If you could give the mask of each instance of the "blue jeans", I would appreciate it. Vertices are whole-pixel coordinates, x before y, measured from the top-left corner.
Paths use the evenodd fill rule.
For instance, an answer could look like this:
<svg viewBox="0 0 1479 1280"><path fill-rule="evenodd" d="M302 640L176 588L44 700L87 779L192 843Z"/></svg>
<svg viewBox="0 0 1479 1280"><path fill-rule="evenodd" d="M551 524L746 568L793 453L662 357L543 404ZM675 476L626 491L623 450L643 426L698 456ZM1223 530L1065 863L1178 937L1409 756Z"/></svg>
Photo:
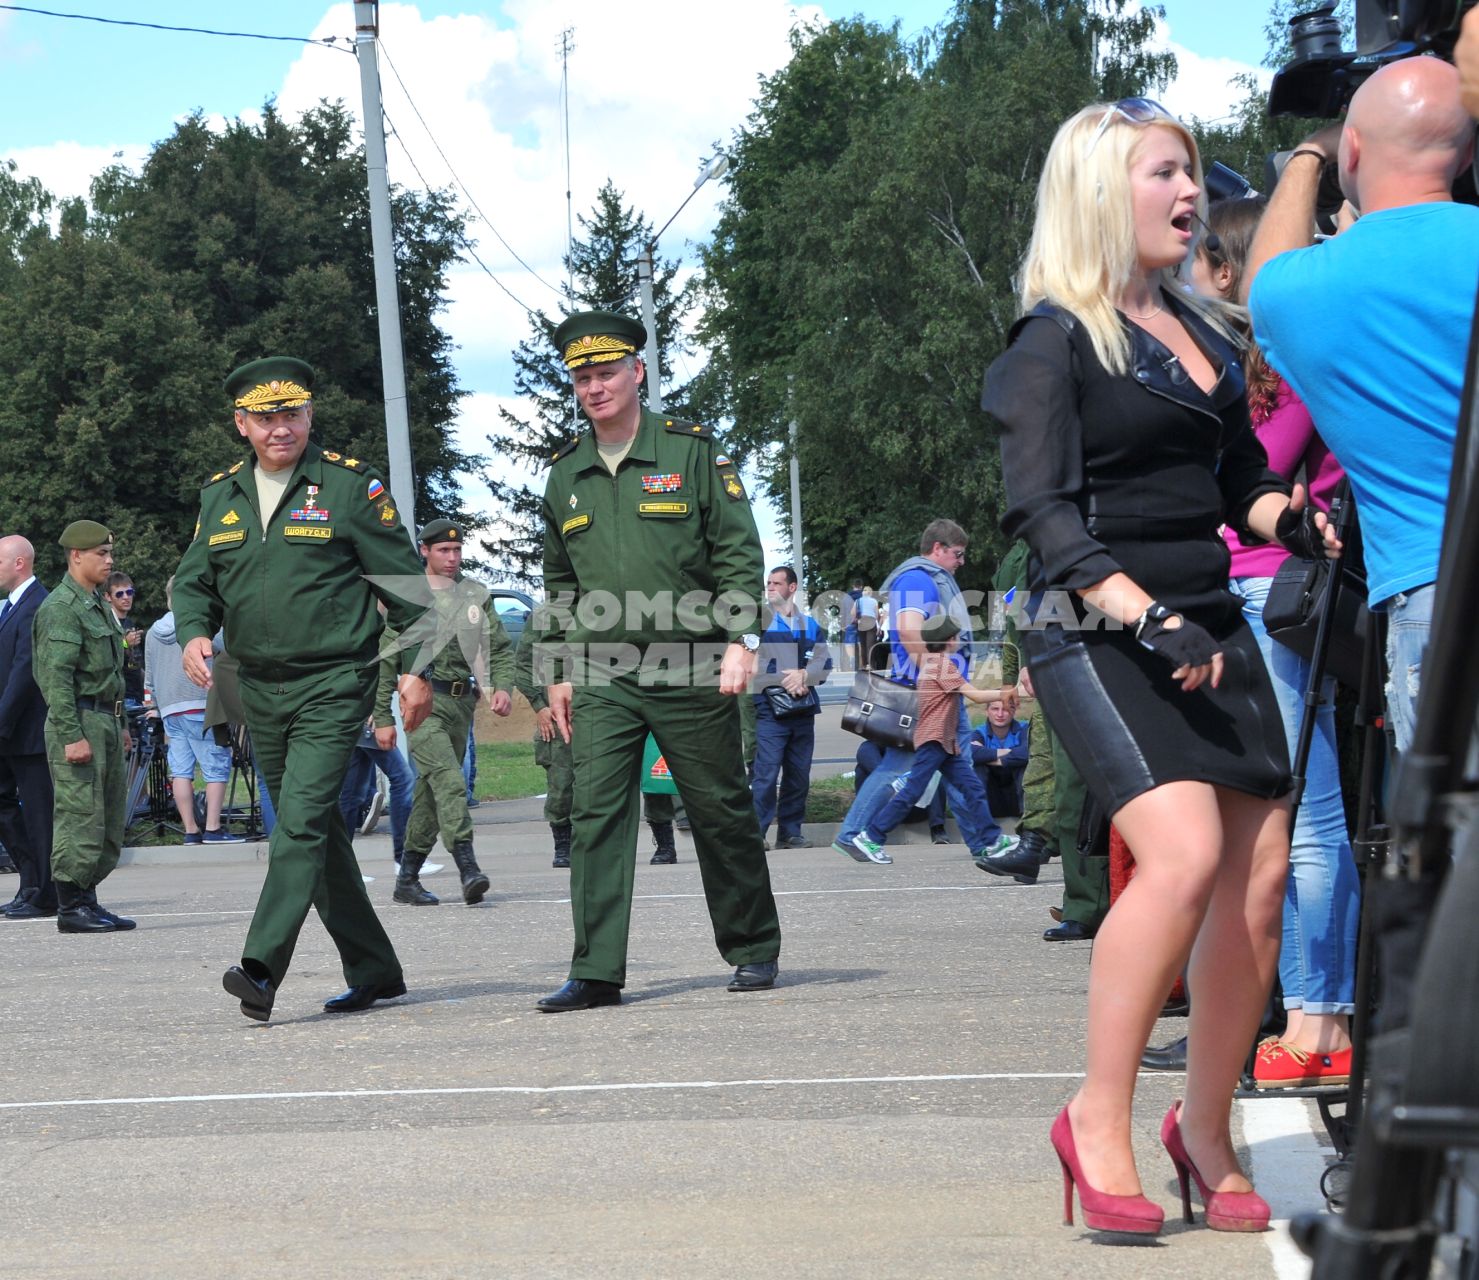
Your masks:
<svg viewBox="0 0 1479 1280"><path fill-rule="evenodd" d="M1386 690L1387 713L1392 727L1396 750L1401 754L1410 748L1416 723L1421 667L1431 625L1435 588L1433 583L1395 594L1386 603L1388 623L1386 651L1388 674Z"/></svg>
<svg viewBox="0 0 1479 1280"><path fill-rule="evenodd" d="M1348 838L1341 793L1333 707L1333 681L1327 680L1305 771L1305 786L1292 837L1279 967L1284 1006L1313 1014L1351 1014L1354 1010L1355 959L1360 907L1360 884ZM1296 746L1310 670L1309 661L1268 636L1263 624L1263 611L1272 578L1240 577L1230 583L1263 654L1279 707L1291 760Z"/></svg>
<svg viewBox="0 0 1479 1280"><path fill-rule="evenodd" d="M416 778L416 769L397 748L381 749L376 745L372 729L361 736L352 755L340 795L339 806L351 833L358 829L359 816L373 791L376 767L385 772L389 783L389 804L394 856L398 861L403 850Z"/></svg>
<svg viewBox="0 0 1479 1280"><path fill-rule="evenodd" d="M257 763L254 751L253 762L258 802L261 814L263 834L270 837L275 826L275 812L270 794L261 770Z"/></svg>
<svg viewBox="0 0 1479 1280"><path fill-rule="evenodd" d="M978 829L995 824L984 788L970 761L950 752L937 742L927 742L915 751L911 769L893 789L893 795L870 818L865 827L866 834L875 841L880 841L907 817L935 773L940 772L942 785L953 787L964 799L964 808L956 808L957 820L964 830L968 823ZM975 850L986 846L971 842L970 847Z"/></svg>
<svg viewBox="0 0 1479 1280"><path fill-rule="evenodd" d="M472 804L475 798L474 786L477 773L476 746L473 725L470 725L468 739L463 768L467 791L467 801Z"/></svg>
<svg viewBox="0 0 1479 1280"><path fill-rule="evenodd" d="M754 809L762 835L767 831L772 820L776 821L778 839L799 836L809 789L809 775L814 749L816 716L806 715L777 719L765 699L756 698L756 749L751 786ZM780 780L779 801L777 805L777 784Z"/></svg>
<svg viewBox="0 0 1479 1280"><path fill-rule="evenodd" d="M877 809L887 802L893 791L894 782L910 773L916 752L892 747L885 751L882 761L863 783L845 817L837 839L838 844L846 846L859 834ZM946 777L941 778L967 847L975 851L995 843L1003 833L985 805L978 810L960 789ZM970 765L973 759L970 741L971 728L962 698L957 734L958 758Z"/></svg>

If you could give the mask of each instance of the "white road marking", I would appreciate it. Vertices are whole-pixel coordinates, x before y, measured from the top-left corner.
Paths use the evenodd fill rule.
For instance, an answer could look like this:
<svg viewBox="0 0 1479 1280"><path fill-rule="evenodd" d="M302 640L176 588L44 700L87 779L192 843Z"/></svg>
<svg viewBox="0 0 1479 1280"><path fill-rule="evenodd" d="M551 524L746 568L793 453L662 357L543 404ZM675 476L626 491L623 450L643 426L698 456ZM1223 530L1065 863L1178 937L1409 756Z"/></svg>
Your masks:
<svg viewBox="0 0 1479 1280"><path fill-rule="evenodd" d="M1251 1154L1250 1180L1272 1207L1274 1229L1265 1235L1278 1280L1308 1280L1312 1264L1289 1238L1288 1220L1307 1212L1323 1211L1325 1207L1319 1184L1330 1152L1322 1145L1312 1129L1310 1105L1302 1099L1270 1097L1238 1100L1243 1135Z"/></svg>
<svg viewBox="0 0 1479 1280"><path fill-rule="evenodd" d="M140 1106L191 1103L377 1098L476 1095L544 1095L819 1086L1048 1080L1082 1080L1082 1072L1052 1073L1001 1073L914 1075L866 1077L778 1078L719 1080L628 1082L548 1086L487 1086L273 1092L203 1095L147 1096L41 1100L0 1103L0 1110L23 1110L66 1107Z"/></svg>

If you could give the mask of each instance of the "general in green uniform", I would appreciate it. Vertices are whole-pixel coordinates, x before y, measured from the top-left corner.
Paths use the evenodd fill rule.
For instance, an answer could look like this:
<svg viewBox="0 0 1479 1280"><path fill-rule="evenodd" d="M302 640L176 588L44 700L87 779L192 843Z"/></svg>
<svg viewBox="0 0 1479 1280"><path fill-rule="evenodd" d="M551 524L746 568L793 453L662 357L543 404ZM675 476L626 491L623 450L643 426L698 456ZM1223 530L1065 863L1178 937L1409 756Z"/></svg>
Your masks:
<svg viewBox="0 0 1479 1280"><path fill-rule="evenodd" d="M55 793L52 868L58 899L57 929L65 933L91 933L133 929L136 923L99 905L95 888L118 864L126 822L126 756L132 745L122 717L124 693L122 636L98 590L112 570L112 533L96 521L84 520L67 525L59 541L67 554L67 573L34 614L32 635L34 679L47 705L44 733L47 759Z"/></svg>
<svg viewBox="0 0 1479 1280"><path fill-rule="evenodd" d="M432 604L413 630L402 635L387 627L386 637L397 649L410 650L413 668L430 682L433 693L432 709L425 722L409 734L409 746L418 772L394 901L415 905L436 905L439 900L419 883L419 873L438 835L458 868L464 901L470 906L482 901L490 882L475 861L473 831L462 764L477 703L480 675L488 692L490 708L499 717L510 714L514 671L513 647L484 585L462 576L463 528L450 520L429 522L418 537ZM396 658L384 659L375 714L376 728L390 723L390 684Z"/></svg>
<svg viewBox="0 0 1479 1280"><path fill-rule="evenodd" d="M516 651L515 685L536 712L536 725L533 737L535 763L545 770L547 780L544 816L551 829L554 845L553 868L570 867L571 828L570 819L573 802L574 772L570 746L556 730L545 687L534 680L532 659L538 633L532 619L525 627ZM652 865L674 865L677 861L674 827L675 805L671 795L655 792L642 792L643 816L653 836L654 852L650 861Z"/></svg>
<svg viewBox="0 0 1479 1280"><path fill-rule="evenodd" d="M240 367L226 381L239 434L251 444L252 454L208 479L202 491L198 529L175 574L174 608L186 675L208 687L212 637L224 622L226 647L239 664L240 695L258 762L277 814L265 880L238 966L229 969L222 983L250 1018L266 1021L311 904L338 947L349 990L323 1006L332 1013L358 1009L405 992L400 962L369 900L337 802L352 751L373 705L382 625L375 599L384 601L390 621L404 631L425 611L409 601L421 579L420 563L385 484L361 461L311 445L313 370L301 361L276 356ZM402 714L411 728L424 716L430 695L423 679L402 678Z"/></svg>
<svg viewBox="0 0 1479 1280"><path fill-rule="evenodd" d="M764 574L762 550L743 483L709 428L650 413L638 401L644 328L628 317L591 311L567 318L554 335L592 428L554 456L543 505L545 614L548 646L566 679L545 678L555 728L571 742L574 771L571 888L575 941L569 982L538 1005L552 1012L618 1003L625 979L638 818L635 801L646 735L651 732L671 769L690 820L718 950L736 969L729 988L740 992L773 986L780 947L779 922L741 757L738 695L747 692L758 646L756 589Z"/></svg>

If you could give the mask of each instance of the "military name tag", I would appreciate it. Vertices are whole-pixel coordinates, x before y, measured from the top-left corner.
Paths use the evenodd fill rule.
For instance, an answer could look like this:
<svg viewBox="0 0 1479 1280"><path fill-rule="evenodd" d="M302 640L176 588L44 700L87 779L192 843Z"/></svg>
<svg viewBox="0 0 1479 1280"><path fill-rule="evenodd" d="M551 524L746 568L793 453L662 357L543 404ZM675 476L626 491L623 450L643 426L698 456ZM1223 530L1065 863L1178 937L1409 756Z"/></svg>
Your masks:
<svg viewBox="0 0 1479 1280"><path fill-rule="evenodd" d="M685 502L644 502L638 504L639 513L645 515L662 515L673 516L686 515L689 510L689 504Z"/></svg>
<svg viewBox="0 0 1479 1280"><path fill-rule="evenodd" d="M586 528L591 522L591 514L583 513L566 520L561 527L561 534L565 535Z"/></svg>
<svg viewBox="0 0 1479 1280"><path fill-rule="evenodd" d="M285 537L290 538L320 540L330 540L333 535L332 527L313 525L289 525L284 527L283 533Z"/></svg>
<svg viewBox="0 0 1479 1280"><path fill-rule="evenodd" d="M210 535L208 545L212 547L225 544L233 544L245 541L247 534L246 530L235 530L227 532L221 532Z"/></svg>

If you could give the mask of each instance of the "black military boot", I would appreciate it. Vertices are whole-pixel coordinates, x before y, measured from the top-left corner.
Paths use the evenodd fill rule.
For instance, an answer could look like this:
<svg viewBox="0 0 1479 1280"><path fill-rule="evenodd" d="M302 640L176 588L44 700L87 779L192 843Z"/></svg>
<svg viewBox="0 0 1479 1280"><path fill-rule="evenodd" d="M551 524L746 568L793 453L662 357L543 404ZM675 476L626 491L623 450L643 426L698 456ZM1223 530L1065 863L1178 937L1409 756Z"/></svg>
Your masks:
<svg viewBox="0 0 1479 1280"><path fill-rule="evenodd" d="M426 859L427 854L413 855L404 851L399 866L393 893L393 901L411 905L439 905L439 899L424 888L419 881L419 873Z"/></svg>
<svg viewBox="0 0 1479 1280"><path fill-rule="evenodd" d="M57 929L61 933L91 933L116 931L116 926L95 914L86 901L82 890L69 882L57 878L55 882L58 899Z"/></svg>
<svg viewBox="0 0 1479 1280"><path fill-rule="evenodd" d="M552 866L556 868L569 868L572 833L571 824L567 822L562 824L550 824L554 842L554 854Z"/></svg>
<svg viewBox="0 0 1479 1280"><path fill-rule="evenodd" d="M490 886L490 880L479 868L475 858L471 841L465 841L457 844L452 851L452 856L460 874L463 898L466 905L474 905L482 900Z"/></svg>
<svg viewBox="0 0 1479 1280"><path fill-rule="evenodd" d="M1004 853L975 857L975 865L991 874L1003 876L1010 875L1017 883L1030 884L1036 883L1040 866L1046 861L1046 841L1043 835L1035 830L1022 833L1016 847Z"/></svg>
<svg viewBox="0 0 1479 1280"><path fill-rule="evenodd" d="M650 861L650 865L670 865L678 863L674 835L674 824L670 822L649 822L649 826L654 839L655 851Z"/></svg>
<svg viewBox="0 0 1479 1280"><path fill-rule="evenodd" d="M95 888L80 892L82 899L95 916L104 921L111 924L115 930L122 931L132 930L136 928L136 921L130 918L122 917L103 907L99 904Z"/></svg>

